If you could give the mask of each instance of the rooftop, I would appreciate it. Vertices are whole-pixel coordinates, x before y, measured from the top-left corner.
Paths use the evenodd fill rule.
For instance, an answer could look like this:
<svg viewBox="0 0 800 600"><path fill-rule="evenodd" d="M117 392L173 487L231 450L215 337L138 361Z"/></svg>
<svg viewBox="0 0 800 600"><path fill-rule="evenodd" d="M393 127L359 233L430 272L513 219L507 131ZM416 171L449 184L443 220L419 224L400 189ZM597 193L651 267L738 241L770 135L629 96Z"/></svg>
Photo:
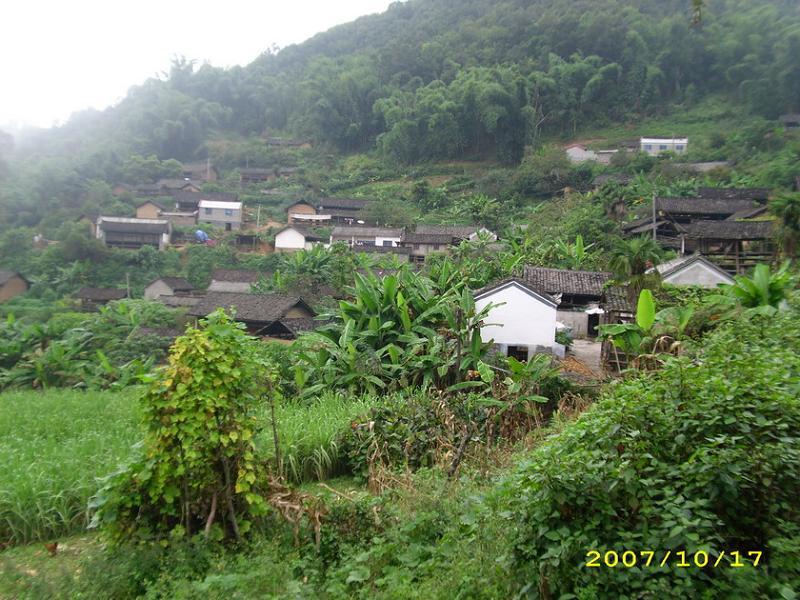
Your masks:
<svg viewBox="0 0 800 600"><path fill-rule="evenodd" d="M281 294L261 294L210 292L200 299L197 305L189 309L189 314L195 316L206 316L218 308L233 309L236 313L235 318L239 321L262 323L269 323L283 318L293 308L300 305L313 314L311 309L300 297Z"/></svg>
<svg viewBox="0 0 800 600"><path fill-rule="evenodd" d="M348 198L321 198L316 201L316 205L318 209L344 209L359 210L365 207L369 202L368 200Z"/></svg>
<svg viewBox="0 0 800 600"><path fill-rule="evenodd" d="M171 229L169 221L161 219L142 219L118 217L100 216L98 219L98 227L105 232L134 233L142 233L161 234L170 233Z"/></svg>
<svg viewBox="0 0 800 600"><path fill-rule="evenodd" d="M159 281L163 282L172 289L176 291L190 291L194 289L194 286L185 279L178 277L162 277L157 279L156 279L149 283L148 286Z"/></svg>
<svg viewBox="0 0 800 600"><path fill-rule="evenodd" d="M771 238L774 232L774 221L734 221L726 220L722 221L700 220L681 226L688 238L722 239L737 240L758 240Z"/></svg>
<svg viewBox="0 0 800 600"><path fill-rule="evenodd" d="M705 215L715 215L728 216L741 211L748 211L759 208L761 205L753 200L716 197L687 198L683 197L674 197L672 198L657 198L657 210L667 213Z"/></svg>
<svg viewBox="0 0 800 600"><path fill-rule="evenodd" d="M74 298L84 300L109 301L122 299L127 297L127 293L125 289L107 288L100 288L84 287L73 295Z"/></svg>
<svg viewBox="0 0 800 600"><path fill-rule="evenodd" d="M474 295L476 300L488 296L497 291L513 286L522 289L527 293L535 297L544 303L550 305L554 308L557 306L558 302L550 295L529 282L519 278L512 277L500 280L476 291Z"/></svg>
<svg viewBox="0 0 800 600"><path fill-rule="evenodd" d="M713 270L723 274L725 278L732 281L732 278L722 269L699 254L692 254L694 255L679 256L671 260L660 264L653 268L648 270L648 273L657 272L665 278L695 263L702 263Z"/></svg>
<svg viewBox="0 0 800 600"><path fill-rule="evenodd" d="M338 226L333 228L331 235L335 238L366 237L375 237L400 238L402 234L402 229L398 228L365 227L347 226Z"/></svg>
<svg viewBox="0 0 800 600"><path fill-rule="evenodd" d="M258 271L253 270L231 269L216 269L212 275L212 281L239 282L253 283L257 282L262 275L266 277L270 275L269 273L261 273Z"/></svg>
<svg viewBox="0 0 800 600"><path fill-rule="evenodd" d="M526 265L524 269L523 280L535 289L541 290L548 294L561 294L591 296L602 297L604 285L612 279L612 274L607 272L599 272L555 269Z"/></svg>

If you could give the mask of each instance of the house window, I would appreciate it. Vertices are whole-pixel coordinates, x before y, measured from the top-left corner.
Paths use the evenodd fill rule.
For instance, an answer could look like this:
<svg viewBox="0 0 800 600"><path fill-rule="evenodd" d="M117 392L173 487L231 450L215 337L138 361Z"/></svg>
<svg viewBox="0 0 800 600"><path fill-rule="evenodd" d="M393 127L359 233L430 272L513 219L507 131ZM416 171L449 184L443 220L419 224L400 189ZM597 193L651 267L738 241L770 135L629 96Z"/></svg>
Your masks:
<svg viewBox="0 0 800 600"><path fill-rule="evenodd" d="M507 356L512 357L522 362L527 362L528 358L528 346L508 346L507 352Z"/></svg>
<svg viewBox="0 0 800 600"><path fill-rule="evenodd" d="M659 150L661 150L663 151L668 149L668 146L664 144L663 144L659 146Z"/></svg>
<svg viewBox="0 0 800 600"><path fill-rule="evenodd" d="M224 209L224 214L226 217L233 216L233 210L231 209Z"/></svg>
<svg viewBox="0 0 800 600"><path fill-rule="evenodd" d="M650 144L646 144L644 147L645 150L648 151L652 150L652 145Z"/></svg>
<svg viewBox="0 0 800 600"><path fill-rule="evenodd" d="M675 147L676 151L682 151L684 148L684 146L682 145L676 145Z"/></svg>
<svg viewBox="0 0 800 600"><path fill-rule="evenodd" d="M213 211L212 212L212 208L205 208L204 210L204 214L207 215L211 215Z"/></svg>
<svg viewBox="0 0 800 600"><path fill-rule="evenodd" d="M439 250L440 248L440 244L434 244L433 247L434 250Z"/></svg>
<svg viewBox="0 0 800 600"><path fill-rule="evenodd" d="M383 240L382 242L382 246L387 247L391 247L393 244L391 240Z"/></svg>

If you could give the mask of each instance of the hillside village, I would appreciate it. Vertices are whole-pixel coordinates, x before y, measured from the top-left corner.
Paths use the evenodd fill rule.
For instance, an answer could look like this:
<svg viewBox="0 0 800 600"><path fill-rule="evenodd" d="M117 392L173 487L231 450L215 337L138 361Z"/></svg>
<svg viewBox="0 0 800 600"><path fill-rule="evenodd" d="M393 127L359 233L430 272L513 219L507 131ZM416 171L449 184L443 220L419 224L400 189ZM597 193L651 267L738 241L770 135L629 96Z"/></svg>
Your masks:
<svg viewBox="0 0 800 600"><path fill-rule="evenodd" d="M800 6L788 0L494 0L407 0L282 49L274 47L247 65L221 68L175 56L169 71L136 86L114 107L78 113L57 128L0 132L0 482L0 598L601 598L795 598L800 592L800 352L800 70Z"/></svg>

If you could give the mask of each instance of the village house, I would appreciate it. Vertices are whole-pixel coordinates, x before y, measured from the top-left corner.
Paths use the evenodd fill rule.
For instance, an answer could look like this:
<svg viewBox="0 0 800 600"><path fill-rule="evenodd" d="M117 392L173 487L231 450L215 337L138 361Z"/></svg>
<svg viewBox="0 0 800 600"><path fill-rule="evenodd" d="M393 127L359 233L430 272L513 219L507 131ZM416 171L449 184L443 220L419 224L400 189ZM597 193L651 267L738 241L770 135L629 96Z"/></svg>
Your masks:
<svg viewBox="0 0 800 600"><path fill-rule="evenodd" d="M100 216L98 213L83 213L75 220L78 222L83 224L88 225L90 232L91 237L95 238L97 233L97 222Z"/></svg>
<svg viewBox="0 0 800 600"><path fill-rule="evenodd" d="M296 167L279 167L275 168L239 168L240 178L240 185L246 185L273 182L280 178L289 178L297 173L301 170Z"/></svg>
<svg viewBox="0 0 800 600"><path fill-rule="evenodd" d="M612 157L620 151L616 149L596 150L588 149L585 145L575 143L564 148L568 158L573 164L577 164L589 161L593 161L606 165L610 164Z"/></svg>
<svg viewBox="0 0 800 600"><path fill-rule="evenodd" d="M485 342L492 342L499 351L520 361L526 361L535 354L545 352L564 357L564 347L555 342L557 314L557 303L552 297L522 280L514 278L494 284L475 293L476 311L482 310L490 304L494 305L485 319L480 331L481 339Z"/></svg>
<svg viewBox="0 0 800 600"><path fill-rule="evenodd" d="M197 193L201 191L199 186L185 179L164 179L152 184L142 184L133 187L122 184L117 184L112 188L112 192L118 196L127 193L137 197L168 197L180 191Z"/></svg>
<svg viewBox="0 0 800 600"><path fill-rule="evenodd" d="M237 230L242 227L243 215L242 206L242 202L226 202L210 200L201 200L198 204L198 222L209 224L220 228L226 231Z"/></svg>
<svg viewBox="0 0 800 600"><path fill-rule="evenodd" d="M182 174L185 179L202 182L215 181L219 179L219 174L215 166L213 166L209 161L204 162L188 163L183 165L183 169Z"/></svg>
<svg viewBox="0 0 800 600"><path fill-rule="evenodd" d="M361 217L361 211L369 205L369 200L346 198L321 198L316 202L317 214L328 217L328 221L334 224L349 225L357 224L360 221L364 221Z"/></svg>
<svg viewBox="0 0 800 600"><path fill-rule="evenodd" d="M179 191L172 194L172 198L174 202L175 210L185 212L192 212L198 210L200 201L204 200L222 202L239 202L239 197L236 193L218 192L191 192Z"/></svg>
<svg viewBox="0 0 800 600"><path fill-rule="evenodd" d="M159 219L163 211L167 210L166 206L162 203L151 200L147 200L142 202L136 206L136 219Z"/></svg>
<svg viewBox="0 0 800 600"><path fill-rule="evenodd" d="M397 228L364 227L338 226L333 228L330 238L330 243L341 242L345 242L351 247L374 246L390 247L399 246L402 238L403 229Z"/></svg>
<svg viewBox="0 0 800 600"><path fill-rule="evenodd" d="M721 284L734 284L734 279L729 274L713 263L709 261L699 254L681 256L661 264L647 271L648 273L659 273L662 283L679 286L697 286L707 288L715 288Z"/></svg>
<svg viewBox="0 0 800 600"><path fill-rule="evenodd" d="M800 129L800 113L793 114L785 114L780 116L779 120L783 127L787 129Z"/></svg>
<svg viewBox="0 0 800 600"><path fill-rule="evenodd" d="M250 334L263 336L265 329L284 319L313 318L315 314L312 308L300 297L281 294L260 294L209 292L193 307L189 309L188 314L195 317L202 318L219 308L235 312L234 320L244 324Z"/></svg>
<svg viewBox="0 0 800 600"><path fill-rule="evenodd" d="M481 234L489 236L493 241L497 241L497 236L484 227L477 226L417 225L414 232L404 232L401 241L401 246L411 249L410 258L412 262L424 262L426 256L436 252L447 252L453 247L465 240L474 240Z"/></svg>
<svg viewBox="0 0 800 600"><path fill-rule="evenodd" d="M293 252L304 249L309 250L315 245L321 244L326 245L329 240L329 236L324 236L316 231L305 226L293 224L285 227L276 234L274 246L276 252Z"/></svg>
<svg viewBox="0 0 800 600"><path fill-rule="evenodd" d="M0 302L6 301L25 293L29 288L30 284L27 279L18 272L7 270L0 270Z"/></svg>
<svg viewBox="0 0 800 600"><path fill-rule="evenodd" d="M266 145L273 147L308 149L312 148L312 144L310 140L300 139L291 139L275 137L268 137L265 141Z"/></svg>
<svg viewBox="0 0 800 600"><path fill-rule="evenodd" d="M525 265L522 280L533 288L549 295L558 303L557 317L558 321L569 327L574 338L593 338L597 336L597 326L602 322L601 315L603 315L602 300L604 289L612 278L612 273L602 272L556 269Z"/></svg>
<svg viewBox="0 0 800 600"><path fill-rule="evenodd" d="M682 154L686 152L688 148L688 138L684 137L674 138L662 138L642 137L640 140L640 151L652 156L656 156L665 152L673 152L677 154Z"/></svg>
<svg viewBox="0 0 800 600"><path fill-rule="evenodd" d="M286 210L287 216L287 223L291 224L295 223L312 225L315 224L325 224L325 222L329 222L331 218L331 214L322 215L317 213L317 207L315 203L307 200L299 200L288 206Z"/></svg>
<svg viewBox="0 0 800 600"><path fill-rule="evenodd" d="M303 333L314 330L318 327L328 322L319 320L312 317L290 317L277 320L272 323L261 330L260 335L272 340L284 341L288 342L296 339Z"/></svg>
<svg viewBox="0 0 800 600"><path fill-rule="evenodd" d="M73 298L79 300L83 311L92 312L98 310L99 307L107 304L112 301L120 300L128 297L127 291L123 289L109 288L101 288L85 287L73 294Z"/></svg>
<svg viewBox="0 0 800 600"><path fill-rule="evenodd" d="M775 257L776 247L773 241L775 232L775 222L770 220L741 221L729 220L720 221L700 220L681 226L680 233L682 241L683 252L698 252L731 274L743 274L760 263L770 263Z"/></svg>
<svg viewBox="0 0 800 600"><path fill-rule="evenodd" d="M143 297L149 300L155 300L161 297L170 296L186 296L191 294L194 288L187 280L177 277L163 277L155 280L150 283L145 287Z"/></svg>
<svg viewBox="0 0 800 600"><path fill-rule="evenodd" d="M102 243L108 247L130 249L137 249L147 245L163 250L169 245L172 231L171 223L163 219L143 219L100 216L97 221L96 236Z"/></svg>
<svg viewBox="0 0 800 600"><path fill-rule="evenodd" d="M208 289L209 292L250 293L252 285L258 282L260 278L267 278L271 277L271 273L263 273L253 270L231 269L218 269L213 272Z"/></svg>

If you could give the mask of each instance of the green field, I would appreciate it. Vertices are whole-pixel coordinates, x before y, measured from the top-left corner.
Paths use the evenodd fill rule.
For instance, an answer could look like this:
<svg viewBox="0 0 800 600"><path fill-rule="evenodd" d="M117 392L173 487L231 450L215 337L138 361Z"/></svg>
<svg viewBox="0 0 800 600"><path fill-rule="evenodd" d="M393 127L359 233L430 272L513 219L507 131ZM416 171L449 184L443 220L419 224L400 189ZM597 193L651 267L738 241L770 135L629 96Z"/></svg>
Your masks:
<svg viewBox="0 0 800 600"><path fill-rule="evenodd" d="M96 479L113 471L129 454L131 447L138 439L136 389L132 388L122 392L90 392L63 390L13 392L0 395L0 513L0 542L13 544L52 539L84 529L88 523L86 505L89 498L97 489Z"/></svg>
<svg viewBox="0 0 800 600"><path fill-rule="evenodd" d="M138 421L137 387L121 392L89 392L62 390L13 392L0 394L0 543L12 545L49 540L83 531L88 523L87 501L98 488L97 479L111 473L129 458L133 446L141 437ZM298 482L325 478L342 472L343 466L336 438L354 417L367 411L372 402L366 399L350 400L331 394L307 405L285 404L277 410L284 466L288 477ZM260 445L266 458L273 455L273 441L265 407Z"/></svg>

